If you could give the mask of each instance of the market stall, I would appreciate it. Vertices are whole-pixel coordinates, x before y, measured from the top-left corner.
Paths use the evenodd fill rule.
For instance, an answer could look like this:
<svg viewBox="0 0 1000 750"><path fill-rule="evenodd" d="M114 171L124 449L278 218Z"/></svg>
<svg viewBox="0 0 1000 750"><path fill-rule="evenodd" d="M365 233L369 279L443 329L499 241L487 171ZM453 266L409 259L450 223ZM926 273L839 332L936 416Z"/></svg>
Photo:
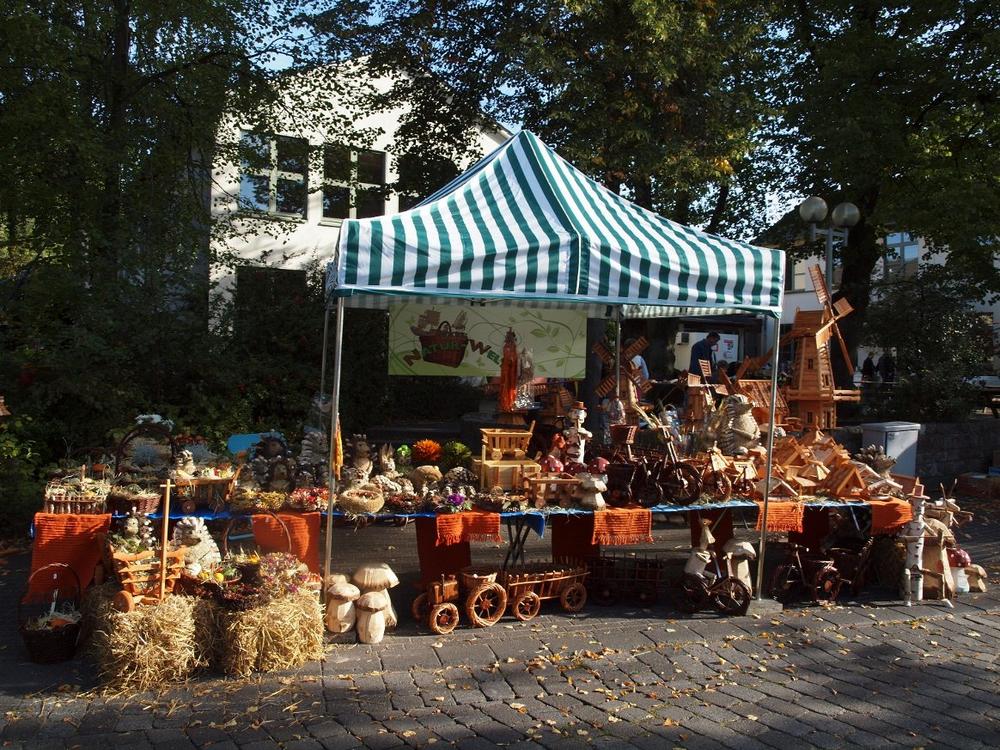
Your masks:
<svg viewBox="0 0 1000 750"><path fill-rule="evenodd" d="M756 312L779 320L783 289L783 252L721 238L668 220L613 194L571 166L530 132L523 131L412 210L395 216L343 222L335 260L328 266L327 288L335 310L332 435L335 431L339 404L344 307L388 308L396 301L415 298L436 306L472 301L478 305L581 310L592 316L616 318ZM331 555L330 515L327 521L326 568ZM336 498L336 479L330 478L331 511ZM764 491L764 514L770 493ZM429 348L422 339L423 356Z"/></svg>

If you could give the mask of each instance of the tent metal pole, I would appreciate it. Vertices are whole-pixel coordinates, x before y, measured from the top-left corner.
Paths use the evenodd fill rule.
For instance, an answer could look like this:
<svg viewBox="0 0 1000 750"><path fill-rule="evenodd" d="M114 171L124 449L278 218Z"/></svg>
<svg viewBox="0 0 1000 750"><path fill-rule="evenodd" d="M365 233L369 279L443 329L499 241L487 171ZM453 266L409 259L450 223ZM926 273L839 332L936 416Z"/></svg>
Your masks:
<svg viewBox="0 0 1000 750"><path fill-rule="evenodd" d="M615 338L616 342L615 361L615 394L616 400L621 400L621 330L622 308L619 306L615 308Z"/></svg>
<svg viewBox="0 0 1000 750"><path fill-rule="evenodd" d="M328 336L330 313L331 304L327 301L324 312L323 337L321 369L321 381L319 391L321 395L325 393L325 384L327 364Z"/></svg>
<svg viewBox="0 0 1000 750"><path fill-rule="evenodd" d="M769 496L771 487L777 389L778 368L780 347L778 342L780 331L781 317L775 317L773 322L774 328L774 343L771 367L771 381L768 428L766 471L764 483L764 499L763 503L759 544L757 571L757 601L761 600L764 584L763 580L769 503Z"/></svg>
<svg viewBox="0 0 1000 750"><path fill-rule="evenodd" d="M325 547L323 571L324 575L324 591L326 581L331 571L333 512L336 497L337 481L335 470L335 465L337 429L339 418L339 405L341 382L342 358L342 346L344 322L344 298L338 296L336 304L336 314L334 342L333 380L331 402L331 425L329 435L330 444L328 470L328 488L329 492L325 532Z"/></svg>

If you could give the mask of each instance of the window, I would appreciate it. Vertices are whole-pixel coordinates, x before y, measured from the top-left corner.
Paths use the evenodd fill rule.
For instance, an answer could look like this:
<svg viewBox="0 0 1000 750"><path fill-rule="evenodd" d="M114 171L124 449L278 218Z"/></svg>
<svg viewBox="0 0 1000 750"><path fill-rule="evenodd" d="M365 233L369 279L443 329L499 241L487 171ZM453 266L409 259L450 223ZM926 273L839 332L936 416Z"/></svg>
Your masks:
<svg viewBox="0 0 1000 750"><path fill-rule="evenodd" d="M338 143L324 146L323 219L367 218L384 215L387 192L386 187L386 153L381 151L351 149Z"/></svg>
<svg viewBox="0 0 1000 750"><path fill-rule="evenodd" d="M907 278L913 276L918 270L920 258L920 245L916 238L906 232L888 234L885 240L886 252L884 260L884 274L886 279L899 278Z"/></svg>
<svg viewBox="0 0 1000 750"><path fill-rule="evenodd" d="M800 292L806 290L806 282L807 274L806 263L797 262L786 256L785 287L785 291L792 292Z"/></svg>
<svg viewBox="0 0 1000 750"><path fill-rule="evenodd" d="M304 139L285 136L272 136L243 131L240 142L240 157L241 171L239 204L245 210L301 218L305 218L309 143Z"/></svg>

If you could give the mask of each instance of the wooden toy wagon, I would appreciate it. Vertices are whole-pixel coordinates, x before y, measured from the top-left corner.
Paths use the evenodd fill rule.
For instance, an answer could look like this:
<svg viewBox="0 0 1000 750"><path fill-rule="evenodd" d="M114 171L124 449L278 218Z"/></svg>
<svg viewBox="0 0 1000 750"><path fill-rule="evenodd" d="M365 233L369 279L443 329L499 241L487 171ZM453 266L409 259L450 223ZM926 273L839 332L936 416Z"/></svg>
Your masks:
<svg viewBox="0 0 1000 750"><path fill-rule="evenodd" d="M561 606L566 612L575 613L582 609L587 599L587 592L583 582L588 572L585 565L564 565L549 563L531 563L502 571L498 577L498 582L504 586L511 611L515 618L522 621L532 620L539 613L542 600L559 599Z"/></svg>
<svg viewBox="0 0 1000 750"><path fill-rule="evenodd" d="M161 599L161 589L166 595L172 592L184 569L186 546L166 551L166 565L162 567L159 553L152 551L146 551L136 554L131 554L115 551L110 554L115 573L122 586L122 590L116 594L113 602L116 609L123 612L132 611L137 604L158 603ZM160 586L162 575L164 586Z"/></svg>
<svg viewBox="0 0 1000 750"><path fill-rule="evenodd" d="M468 620L474 627L488 627L498 622L506 610L508 599L506 589L496 582L497 572L474 568L465 568L457 575L442 575L441 580L433 582L413 602L411 611L415 620L426 623L433 632L443 634L452 632L460 621L459 606L461 602Z"/></svg>

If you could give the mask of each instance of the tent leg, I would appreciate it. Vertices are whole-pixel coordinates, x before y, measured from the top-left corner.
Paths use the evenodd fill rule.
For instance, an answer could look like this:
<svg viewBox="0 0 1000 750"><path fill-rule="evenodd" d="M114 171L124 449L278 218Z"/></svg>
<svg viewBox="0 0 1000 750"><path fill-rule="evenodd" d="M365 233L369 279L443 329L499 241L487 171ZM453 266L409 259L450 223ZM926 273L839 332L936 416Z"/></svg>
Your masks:
<svg viewBox="0 0 1000 750"><path fill-rule="evenodd" d="M780 317L774 319L774 344L771 366L771 381L768 432L766 470L764 485L764 496L759 543L757 571L757 600L761 600L764 584L763 580L767 529L767 521L772 474L772 467L774 440L778 369L780 347L778 341L780 330Z"/></svg>
<svg viewBox="0 0 1000 750"><path fill-rule="evenodd" d="M328 482L329 495L325 531L325 547L323 571L324 575L324 591L327 578L331 572L333 511L336 495L337 481L334 464L335 460L337 429L339 418L339 405L341 382L343 330L344 326L344 298L337 298L334 344L333 380L331 403L331 424L329 436L330 445L328 469L329 473Z"/></svg>
<svg viewBox="0 0 1000 750"><path fill-rule="evenodd" d="M319 391L321 395L325 394L328 344L328 335L331 303L327 302L324 312L323 337L321 368L321 381Z"/></svg>
<svg viewBox="0 0 1000 750"><path fill-rule="evenodd" d="M616 343L615 358L615 398L620 401L621 397L621 355L622 345L621 336L622 328L621 324L622 316L622 310L620 306L615 308L615 339Z"/></svg>

